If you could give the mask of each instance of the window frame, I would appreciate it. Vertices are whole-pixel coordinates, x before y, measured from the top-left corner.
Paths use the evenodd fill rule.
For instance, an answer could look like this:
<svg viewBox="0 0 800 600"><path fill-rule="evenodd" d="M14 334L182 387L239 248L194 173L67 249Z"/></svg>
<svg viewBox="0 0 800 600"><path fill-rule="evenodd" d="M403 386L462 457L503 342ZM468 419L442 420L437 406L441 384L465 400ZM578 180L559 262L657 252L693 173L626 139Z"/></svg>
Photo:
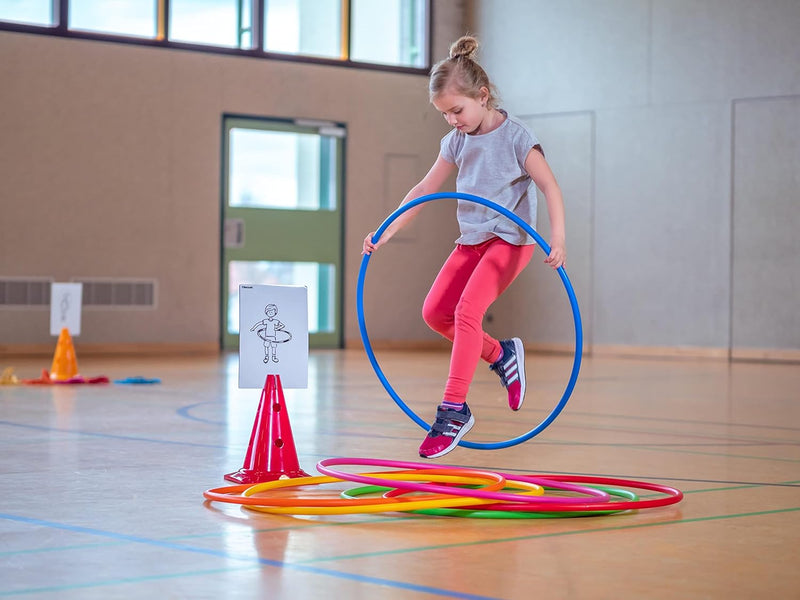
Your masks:
<svg viewBox="0 0 800 600"><path fill-rule="evenodd" d="M350 60L351 16L352 0L341 0L343 36L342 49L347 58L342 59L264 51L264 33L265 3L269 0L253 0L252 48L238 48L169 40L167 34L169 28L171 0L155 0L157 15L156 21L157 27L156 38L136 37L100 32L69 29L69 0L51 0L54 24L50 26L21 23L0 20L0 31L8 31L105 42L109 42L151 47L194 51L208 53L282 61L414 74L427 75L432 64L433 0L423 0L426 7L426 19L423 27L426 34L425 47L426 57L423 67L415 67Z"/></svg>

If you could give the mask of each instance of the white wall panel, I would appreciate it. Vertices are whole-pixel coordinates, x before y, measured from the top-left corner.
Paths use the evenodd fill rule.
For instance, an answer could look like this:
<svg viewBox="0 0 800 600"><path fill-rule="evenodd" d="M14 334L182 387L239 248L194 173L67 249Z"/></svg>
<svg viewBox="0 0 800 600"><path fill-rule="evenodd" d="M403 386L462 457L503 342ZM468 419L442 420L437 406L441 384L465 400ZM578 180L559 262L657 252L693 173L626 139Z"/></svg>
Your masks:
<svg viewBox="0 0 800 600"><path fill-rule="evenodd" d="M738 97L797 94L800 90L800 2L792 0L653 0L652 51L652 98L660 103L726 100Z"/></svg>
<svg viewBox="0 0 800 600"><path fill-rule="evenodd" d="M505 105L513 112L561 112L646 103L648 94L649 4L638 0L574 0L566 2L555 2L544 0L505 0L501 2L488 0L474 3L474 30L482 42L481 59L489 68L489 73L498 86Z"/></svg>
<svg viewBox="0 0 800 600"><path fill-rule="evenodd" d="M757 349L800 349L800 234L800 102L800 97L743 101L734 105L734 132L733 257L732 344L734 352Z"/></svg>
<svg viewBox="0 0 800 600"><path fill-rule="evenodd" d="M594 321L596 343L617 345L728 347L729 251L729 154L729 109L726 105L684 106L667 108L607 111L597 114L597 179L595 217L596 232Z"/></svg>

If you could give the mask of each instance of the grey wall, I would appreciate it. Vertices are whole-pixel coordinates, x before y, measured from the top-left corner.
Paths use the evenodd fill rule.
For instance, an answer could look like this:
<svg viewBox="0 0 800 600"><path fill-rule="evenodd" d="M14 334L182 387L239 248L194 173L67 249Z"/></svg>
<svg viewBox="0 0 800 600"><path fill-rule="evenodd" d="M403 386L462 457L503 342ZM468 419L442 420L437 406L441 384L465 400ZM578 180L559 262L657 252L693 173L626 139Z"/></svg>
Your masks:
<svg viewBox="0 0 800 600"><path fill-rule="evenodd" d="M579 296L588 339L596 351L604 350L754 357L800 357L800 248L796 233L800 224L800 145L800 3L795 0L623 0L551 2L537 0L475 1L470 5L470 26L483 42L482 62L498 86L507 110L524 117L538 133L566 196L568 237L568 272ZM501 333L513 331L520 307L528 306L525 334L546 344L568 344L571 337L564 291L542 266L498 303L493 326ZM541 211L538 224L543 234L548 230L546 211Z"/></svg>

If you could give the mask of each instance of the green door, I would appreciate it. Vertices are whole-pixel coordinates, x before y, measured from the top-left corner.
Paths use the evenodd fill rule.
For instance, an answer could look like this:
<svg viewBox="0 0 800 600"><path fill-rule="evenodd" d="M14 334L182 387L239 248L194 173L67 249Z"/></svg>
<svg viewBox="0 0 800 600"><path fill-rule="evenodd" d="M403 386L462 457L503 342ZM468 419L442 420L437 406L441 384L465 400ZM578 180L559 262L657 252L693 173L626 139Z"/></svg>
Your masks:
<svg viewBox="0 0 800 600"><path fill-rule="evenodd" d="M341 297L343 232L342 183L345 128L340 124L302 120L288 121L225 115L223 119L223 174L222 197L223 212L222 259L222 348L229 349L238 348L238 284L264 284L303 285L308 286L310 348L336 348L342 346Z"/></svg>

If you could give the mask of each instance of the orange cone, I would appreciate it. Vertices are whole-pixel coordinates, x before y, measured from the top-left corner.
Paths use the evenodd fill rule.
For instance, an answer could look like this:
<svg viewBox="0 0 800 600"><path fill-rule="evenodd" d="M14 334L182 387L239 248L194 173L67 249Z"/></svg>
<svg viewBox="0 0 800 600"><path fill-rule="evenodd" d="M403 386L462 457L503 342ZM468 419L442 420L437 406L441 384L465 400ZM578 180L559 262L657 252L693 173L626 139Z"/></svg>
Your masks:
<svg viewBox="0 0 800 600"><path fill-rule="evenodd" d="M74 378L79 375L75 350L68 328L62 328L61 332L59 336L50 372L50 378L54 381L66 381Z"/></svg>
<svg viewBox="0 0 800 600"><path fill-rule="evenodd" d="M255 420L245 460L242 468L235 472L227 474L223 477L229 481L246 484L277 480L283 478L307 477L309 475L300 468L295 447L279 374L269 374L266 378Z"/></svg>

